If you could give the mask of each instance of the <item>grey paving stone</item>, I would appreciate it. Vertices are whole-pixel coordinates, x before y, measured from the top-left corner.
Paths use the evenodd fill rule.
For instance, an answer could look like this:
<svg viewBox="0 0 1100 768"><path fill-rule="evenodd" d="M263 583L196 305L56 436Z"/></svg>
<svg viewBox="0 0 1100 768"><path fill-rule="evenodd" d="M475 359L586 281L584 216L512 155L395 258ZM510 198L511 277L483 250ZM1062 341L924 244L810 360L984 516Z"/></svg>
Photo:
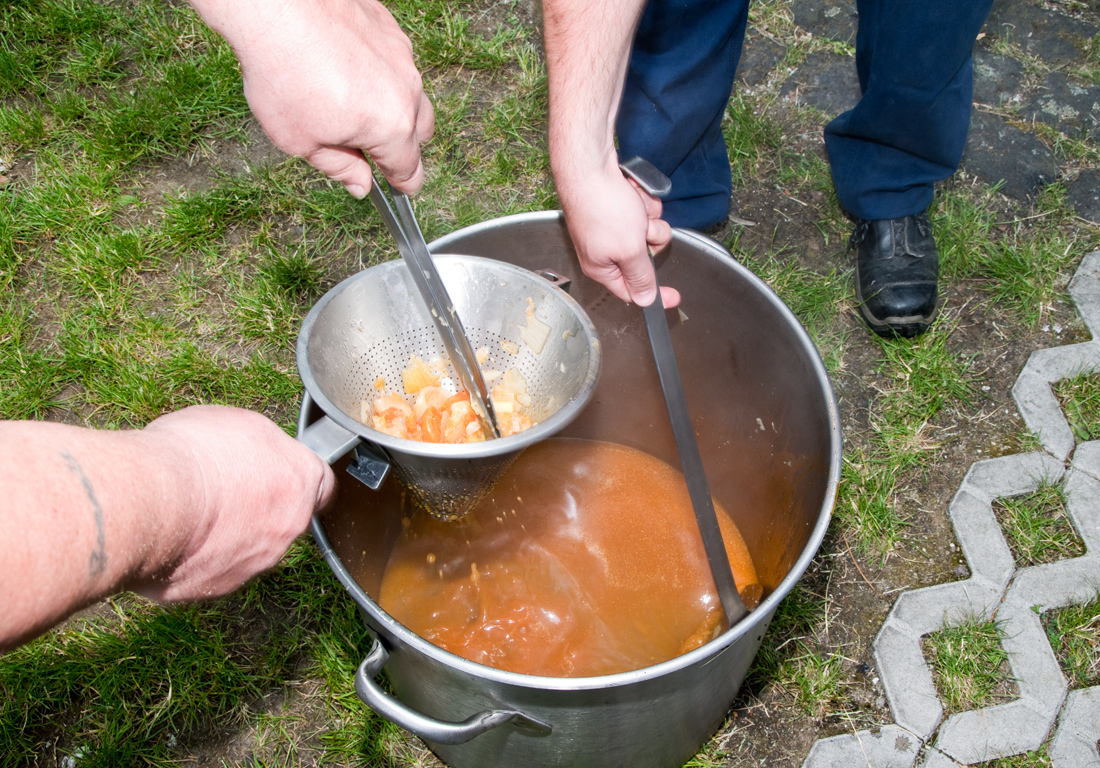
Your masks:
<svg viewBox="0 0 1100 768"><path fill-rule="evenodd" d="M834 117L855 106L861 96L853 59L832 52L818 51L808 55L797 71L789 77L780 90L780 97L799 104L808 105L820 110L830 117Z"/></svg>
<svg viewBox="0 0 1100 768"><path fill-rule="evenodd" d="M1085 169L1067 185L1066 194L1066 201L1080 217L1095 223L1100 223L1100 171Z"/></svg>
<svg viewBox="0 0 1100 768"><path fill-rule="evenodd" d="M916 768L965 768L942 752L932 747L926 746L918 760Z"/></svg>
<svg viewBox="0 0 1100 768"><path fill-rule="evenodd" d="M1031 354L1024 371L1039 375L1046 383L1051 383L1095 369L1100 365L1100 347L1090 342L1037 350Z"/></svg>
<svg viewBox="0 0 1100 768"><path fill-rule="evenodd" d="M1005 588L1015 568L1015 563L994 515L990 501L986 498L981 498L966 490L960 490L949 505L948 514L972 574L972 579L981 578L1000 594Z"/></svg>
<svg viewBox="0 0 1100 768"><path fill-rule="evenodd" d="M1100 768L1100 753L1097 748L1097 742L1100 738L1100 686L1072 692L1068 697L1060 719L1058 728L1047 751L1054 768Z"/></svg>
<svg viewBox="0 0 1100 768"><path fill-rule="evenodd" d="M1100 557L1100 465L1100 443L1090 442L1078 447L1074 457L1074 467L1067 480L1065 488L1067 503L1067 512L1071 519L1077 532L1085 543L1088 555L1092 557ZM1080 463L1088 467L1079 469Z"/></svg>
<svg viewBox="0 0 1100 768"><path fill-rule="evenodd" d="M1080 344L1038 350L1031 355L1012 390L1014 400L1029 429L1038 436L1045 449L1058 459L1063 460L1072 452L1076 441L1050 387L1051 383L1083 373L1093 371L1100 367L1100 347L1094 341Z"/></svg>
<svg viewBox="0 0 1100 768"><path fill-rule="evenodd" d="M1045 10L1024 0L996 0L988 17L984 28L989 42L999 39L1017 43L1024 52L1038 57L1051 64L1066 64L1084 54L1089 40L1097 34L1096 26L1057 13Z"/></svg>
<svg viewBox="0 0 1100 768"><path fill-rule="evenodd" d="M1100 336L1100 251L1090 253L1085 255L1080 266L1068 285L1068 290L1073 299L1082 318L1094 336Z"/></svg>
<svg viewBox="0 0 1100 768"><path fill-rule="evenodd" d="M948 583L906 592L899 596L891 613L892 617L904 623L918 636L937 631L945 627L958 625L972 617L989 618L1000 601L1002 591L984 579L968 579L964 581Z"/></svg>
<svg viewBox="0 0 1100 768"><path fill-rule="evenodd" d="M1082 473L1095 478L1100 478L1100 441L1091 441L1079 445L1075 450L1072 462L1072 469L1078 474ZM1071 482L1072 478L1067 478L1067 482Z"/></svg>
<svg viewBox="0 0 1100 768"><path fill-rule="evenodd" d="M1048 723L1048 730L1053 724L1064 699L1068 686L1041 624L1040 615L1031 610L1032 600L1022 601L1014 597L1020 578L1010 588L1004 605L997 615L1004 635L1002 643L1021 698Z"/></svg>
<svg viewBox="0 0 1100 768"><path fill-rule="evenodd" d="M936 693L930 670L924 658L920 643L920 636L902 623L888 617L873 644L873 653L882 685L896 723L925 741L933 734L943 717L943 709Z"/></svg>
<svg viewBox="0 0 1100 768"><path fill-rule="evenodd" d="M1033 492L1042 480L1055 481L1060 479L1064 471L1063 464L1044 452L1033 452L1026 454L1016 454L975 462L967 473L961 486L961 490L970 491L977 489L986 494L992 499L1015 496Z"/></svg>
<svg viewBox="0 0 1100 768"><path fill-rule="evenodd" d="M935 746L962 763L969 764L1038 749L1049 735L1066 694L1067 684L1043 630L1040 616L1032 607L1042 610L1082 602L1095 596L1100 577L1100 558L1080 557L1020 570L1008 590L995 619L1003 622L1003 644L1020 696L1017 701L951 716L940 728Z"/></svg>
<svg viewBox="0 0 1100 768"><path fill-rule="evenodd" d="M1017 115L1020 120L1042 122L1053 126L1066 135L1075 138L1100 140L1100 87L1071 80L1064 72L1052 72L1045 77L1038 92L1023 104Z"/></svg>
<svg viewBox="0 0 1100 768"><path fill-rule="evenodd" d="M973 55L973 101L996 107L1021 100L1024 78L1024 68L1021 62L1014 58L986 50L982 48L976 48Z"/></svg>
<svg viewBox="0 0 1100 768"><path fill-rule="evenodd" d="M1035 196L1043 186L1057 179L1058 167L1054 154L1037 137L1010 124L998 116L978 111L972 111L970 130L961 163L964 168L979 179L991 185L999 184L1001 193L1019 200L1027 200Z"/></svg>
<svg viewBox="0 0 1100 768"><path fill-rule="evenodd" d="M1009 703L961 713L951 716L941 727L934 746L955 760L966 765L980 763L1037 749L1046 740L1052 721L1047 720L1026 701L1018 700Z"/></svg>
<svg viewBox="0 0 1100 768"><path fill-rule="evenodd" d="M819 740L814 745L803 764L803 768L853 768L865 766L869 768L909 768L915 763L922 742L912 733L893 725L881 727Z"/></svg>
<svg viewBox="0 0 1100 768"><path fill-rule="evenodd" d="M854 45L857 25L857 13L855 3L847 0L795 0L790 7L796 24L814 35L847 43Z"/></svg>
<svg viewBox="0 0 1100 768"><path fill-rule="evenodd" d="M1004 605L1006 611L1018 605L1029 612L1032 607L1045 611L1090 601L1095 598L1100 587L1100 559L1093 552L1084 556L1021 569L1005 596Z"/></svg>
<svg viewBox="0 0 1100 768"><path fill-rule="evenodd" d="M1012 395L1019 411L1027 426L1039 439L1044 449L1060 460L1065 460L1073 450L1076 443L1073 433L1060 410L1059 405L1047 381L1042 376L1025 371L1017 380L1012 389Z"/></svg>

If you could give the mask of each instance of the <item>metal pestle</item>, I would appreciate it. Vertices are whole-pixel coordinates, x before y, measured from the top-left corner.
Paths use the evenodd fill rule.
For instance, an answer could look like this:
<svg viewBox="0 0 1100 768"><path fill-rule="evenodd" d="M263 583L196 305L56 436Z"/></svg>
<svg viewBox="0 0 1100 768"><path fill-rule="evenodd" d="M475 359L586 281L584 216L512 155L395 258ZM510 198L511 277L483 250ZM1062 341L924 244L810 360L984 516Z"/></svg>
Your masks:
<svg viewBox="0 0 1100 768"><path fill-rule="evenodd" d="M391 234L420 294L428 308L450 359L477 412L487 420L494 437L502 437L498 419L474 353L453 303L440 277L417 222L408 197L391 186L389 187L397 212L396 216L381 188L377 173L369 195Z"/></svg>
<svg viewBox="0 0 1100 768"><path fill-rule="evenodd" d="M739 594L722 537L700 454L671 340L670 332L658 284L655 300L642 310L684 474L709 565L721 604L731 628L749 613ZM621 164L621 169L645 191L656 197L667 194L671 187L671 181L647 160L636 157Z"/></svg>

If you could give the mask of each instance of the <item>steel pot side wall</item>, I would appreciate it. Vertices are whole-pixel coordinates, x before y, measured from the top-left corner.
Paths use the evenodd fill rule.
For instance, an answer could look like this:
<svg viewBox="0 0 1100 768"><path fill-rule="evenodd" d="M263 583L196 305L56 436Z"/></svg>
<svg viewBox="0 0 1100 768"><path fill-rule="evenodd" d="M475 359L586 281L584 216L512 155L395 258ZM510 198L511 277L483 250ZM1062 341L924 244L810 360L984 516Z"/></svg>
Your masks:
<svg viewBox="0 0 1100 768"><path fill-rule="evenodd" d="M549 736L533 736L506 724L458 746L428 744L443 761L457 768L480 768L530 765L542 768L675 768L688 760L721 724L758 649L774 611L774 606L753 613L732 643L706 653L704 661L679 666L669 663L625 675L589 679L541 678L501 672L466 661L425 643L384 613L362 587L369 577L356 578L344 564L350 560L356 565L371 561L370 553L352 556L345 540L343 558L329 540L322 520L314 519L313 533L330 565L358 605L370 633L380 638L391 655L385 670L396 698L413 710L444 721L458 722L484 710L512 709L553 726ZM391 538L380 524L368 543L379 543ZM353 483L342 483L341 491L354 489ZM355 533L356 546L365 539ZM307 398L303 415L311 409ZM318 415L305 416L306 423Z"/></svg>
<svg viewBox="0 0 1100 768"><path fill-rule="evenodd" d="M387 665L393 690L402 701L418 710L448 721L459 721L476 712L491 709L514 709L553 726L549 736L532 736L510 726L494 729L461 746L431 745L434 752L449 765L473 768L500 766L578 767L671 768L681 766L697 752L702 744L719 728L756 653L771 616L767 614L750 632L703 663L627 684L599 689L565 690L511 685L481 680L475 685L454 667L397 644Z"/></svg>
<svg viewBox="0 0 1100 768"><path fill-rule="evenodd" d="M721 723L747 671L779 601L803 574L826 532L840 473L839 417L824 368L803 329L771 291L710 240L677 231L673 244L657 260L662 283L677 286L685 296L682 311L670 310L673 338L712 490L738 524L754 557L768 595L762 605L730 633L684 656L643 670L600 678L537 678L494 670L451 655L407 631L374 602L385 561L401 529L400 520L408 502L392 480L375 493L353 482L341 482L336 506L313 524L313 532L329 563L391 655L385 671L401 702L438 719L459 721L485 709L515 709L554 726L551 735L537 738L505 725L456 747L430 745L443 760L458 768L520 765L653 768L675 768L691 757ZM574 280L571 293L595 322L603 345L604 363L595 394L583 414L563 434L631 444L678 466L674 442L640 312L625 305L581 274L560 213L518 215L467 228L432 244L435 252L458 252L501 259L533 270L547 268ZM299 430L321 415L307 396L302 409ZM343 461L333 466L342 478Z"/></svg>

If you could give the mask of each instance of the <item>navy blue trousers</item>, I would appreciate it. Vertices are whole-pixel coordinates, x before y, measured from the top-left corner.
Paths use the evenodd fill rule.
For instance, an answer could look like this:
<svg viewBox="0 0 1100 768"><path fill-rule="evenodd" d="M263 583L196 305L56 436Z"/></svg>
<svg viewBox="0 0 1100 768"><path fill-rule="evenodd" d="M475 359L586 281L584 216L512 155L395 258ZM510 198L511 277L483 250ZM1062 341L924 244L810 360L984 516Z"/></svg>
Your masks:
<svg viewBox="0 0 1100 768"><path fill-rule="evenodd" d="M849 214L865 219L890 219L924 211L932 201L934 183L951 175L958 168L970 123L973 45L993 0L857 0L859 19L855 61L863 98L825 127L825 143L840 203ZM664 218L674 226L704 229L727 218L732 188L730 165L721 125L740 55L747 21L748 0L649 0L637 29L616 127L621 158L642 155L672 178L672 193L665 199Z"/></svg>

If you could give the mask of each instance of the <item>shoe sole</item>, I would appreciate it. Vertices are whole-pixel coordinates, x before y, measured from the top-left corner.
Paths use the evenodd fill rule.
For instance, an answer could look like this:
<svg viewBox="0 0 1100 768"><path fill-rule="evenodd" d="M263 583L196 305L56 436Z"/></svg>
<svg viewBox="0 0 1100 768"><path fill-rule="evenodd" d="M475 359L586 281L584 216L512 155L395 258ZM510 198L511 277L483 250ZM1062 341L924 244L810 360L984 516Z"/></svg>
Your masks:
<svg viewBox="0 0 1100 768"><path fill-rule="evenodd" d="M926 331L936 316L936 311L927 317L922 316L890 317L883 319L879 319L872 316L866 311L865 307L861 302L860 307L860 315L871 330L880 336L888 338L899 336L909 338L922 334Z"/></svg>
<svg viewBox="0 0 1100 768"><path fill-rule="evenodd" d="M858 270L857 270L855 291L861 317L871 330L882 338L894 338L898 337L911 338L926 332L938 312L938 303L929 316L920 315L899 317L893 316L882 319L875 317L869 313L859 287Z"/></svg>

